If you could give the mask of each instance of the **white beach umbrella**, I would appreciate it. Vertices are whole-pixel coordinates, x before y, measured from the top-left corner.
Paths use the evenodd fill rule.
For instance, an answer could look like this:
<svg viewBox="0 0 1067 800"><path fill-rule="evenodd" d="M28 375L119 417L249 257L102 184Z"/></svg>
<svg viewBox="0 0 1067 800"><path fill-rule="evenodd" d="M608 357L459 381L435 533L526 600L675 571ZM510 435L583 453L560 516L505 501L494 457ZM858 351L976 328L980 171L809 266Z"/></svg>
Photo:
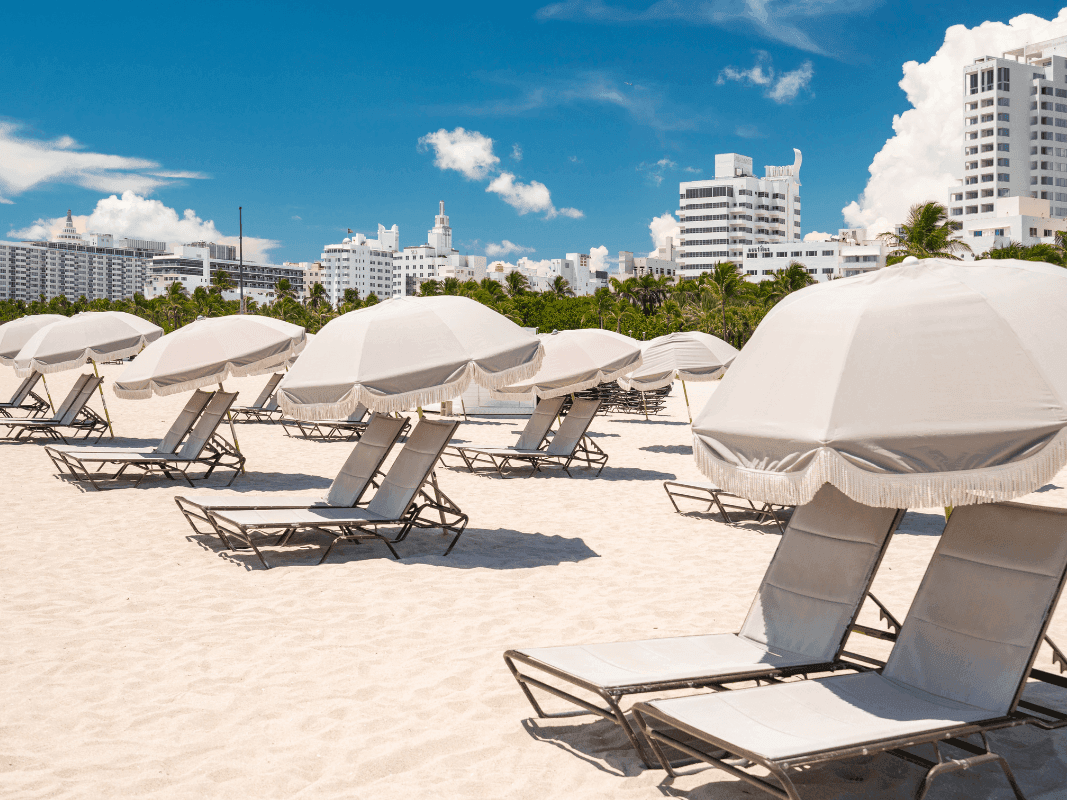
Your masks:
<svg viewBox="0 0 1067 800"><path fill-rule="evenodd" d="M556 397L583 390L617 379L641 366L641 347L638 341L627 336L607 330L589 328L554 332L540 336L545 348L545 357L540 369L531 377L491 391L492 396L501 399L525 400Z"/></svg>
<svg viewBox="0 0 1067 800"><path fill-rule="evenodd" d="M113 389L118 397L126 399L145 399L155 395L165 396L223 382L230 377L243 377L275 371L283 367L304 348L306 335L303 327L269 317L245 314L201 319L184 326L148 345L114 382Z"/></svg>
<svg viewBox="0 0 1067 800"><path fill-rule="evenodd" d="M694 423L694 452L699 467L715 484L747 498L782 504L804 504L827 482L865 505L898 508L962 505L1003 500L1029 493L1048 482L1067 461L1067 270L1042 263L1011 260L968 262L926 259L804 289L785 298L764 319Z"/></svg>
<svg viewBox="0 0 1067 800"><path fill-rule="evenodd" d="M301 420L337 419L347 417L360 403L378 412L397 411L451 399L459 395L473 381L489 389L529 377L536 372L544 355L540 340L503 316L472 299L458 296L398 297L338 317L323 327L286 374L276 392L283 413Z"/></svg>
<svg viewBox="0 0 1067 800"><path fill-rule="evenodd" d="M37 314L22 317L0 325L0 364L8 366L15 366L14 361L19 352L35 332L48 325L68 319L64 316L53 314Z"/></svg>
<svg viewBox="0 0 1067 800"><path fill-rule="evenodd" d="M642 364L636 371L619 380L620 387L630 390L650 391L670 385L676 379L681 380L688 410L689 404L685 381L711 381L720 377L739 352L736 348L719 338L699 331L684 331L657 337L642 345Z"/></svg>
<svg viewBox="0 0 1067 800"><path fill-rule="evenodd" d="M95 374L99 375L96 361L118 359L137 354L149 343L161 337L163 333L162 328L137 316L123 312L107 311L103 312L82 312L70 317L65 317L39 329L30 337L14 359L16 374L24 378L37 371L45 375L77 368L88 362L92 362ZM114 436L113 430L101 383L100 394L110 434Z"/></svg>

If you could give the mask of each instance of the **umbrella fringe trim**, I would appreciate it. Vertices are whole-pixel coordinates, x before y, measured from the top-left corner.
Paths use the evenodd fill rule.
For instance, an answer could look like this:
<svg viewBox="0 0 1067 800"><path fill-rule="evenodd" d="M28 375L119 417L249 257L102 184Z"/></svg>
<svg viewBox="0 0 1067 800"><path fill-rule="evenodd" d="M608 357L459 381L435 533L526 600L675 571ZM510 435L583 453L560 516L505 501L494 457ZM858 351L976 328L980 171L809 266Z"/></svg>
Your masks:
<svg viewBox="0 0 1067 800"><path fill-rule="evenodd" d="M809 503L824 483L832 484L853 500L868 506L906 509L970 505L1010 500L1030 493L1051 481L1067 462L1067 428L1063 428L1039 452L1018 461L987 468L940 473L904 474L872 473L851 464L830 448L821 448L807 468L797 473L775 473L732 466L714 457L698 435L694 433L694 454L699 470L720 488L750 500L790 506Z"/></svg>
<svg viewBox="0 0 1067 800"><path fill-rule="evenodd" d="M728 368L724 366L711 373L693 375L682 370L675 370L669 377L650 382L645 382L638 380L623 379L619 381L621 387L628 390L650 391L670 385L676 380L692 382L708 382L719 379Z"/></svg>
<svg viewBox="0 0 1067 800"><path fill-rule="evenodd" d="M553 398L593 388L603 383L610 383L633 371L641 366L641 360L610 373L597 372L597 376L590 379L569 385L563 388L550 389L542 393L535 385L528 391L520 394L496 390L491 390L490 394L493 398L501 400L535 400L539 397L543 399Z"/></svg>
<svg viewBox="0 0 1067 800"><path fill-rule="evenodd" d="M285 415L300 421L312 421L344 419L353 412L358 405L363 404L372 412L385 413L401 412L417 407L455 399L473 382L491 390L532 378L539 370L544 357L544 347L539 346L533 359L524 364L495 373L488 372L473 362L469 362L459 378L445 384L400 394L384 396L367 391L363 386L357 385L340 400L334 403L308 404L295 403L281 386L277 393L279 405Z"/></svg>
<svg viewBox="0 0 1067 800"><path fill-rule="evenodd" d="M113 393L121 399L137 400L148 399L154 396L167 396L211 386L216 386L230 378L251 377L274 372L284 367L292 355L290 351L281 356L272 356L268 362L259 361L245 367L234 367L228 363L222 372L161 387L154 381L150 381L146 388L134 389L121 388L117 381L112 384Z"/></svg>
<svg viewBox="0 0 1067 800"><path fill-rule="evenodd" d="M101 353L90 348L84 351L77 357L67 361L50 364L41 364L36 359L32 359L29 366L15 368L16 375L21 378L27 377L35 371L47 375L77 368L90 361L100 362L117 360L140 353L151 342L143 335L135 345L115 351Z"/></svg>

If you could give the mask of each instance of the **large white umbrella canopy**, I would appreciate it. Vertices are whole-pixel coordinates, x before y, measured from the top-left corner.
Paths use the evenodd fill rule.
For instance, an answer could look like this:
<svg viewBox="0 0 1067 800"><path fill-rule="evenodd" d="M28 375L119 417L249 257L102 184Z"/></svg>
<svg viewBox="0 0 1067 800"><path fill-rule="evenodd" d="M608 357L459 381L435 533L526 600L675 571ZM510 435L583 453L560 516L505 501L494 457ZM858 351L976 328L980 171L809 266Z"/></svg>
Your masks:
<svg viewBox="0 0 1067 800"><path fill-rule="evenodd" d="M658 337L642 345L642 363L639 368L619 381L622 388L649 391L669 385L675 380L700 382L717 379L740 352L733 346L719 338L699 331L684 331Z"/></svg>
<svg viewBox="0 0 1067 800"><path fill-rule="evenodd" d="M545 348L545 357L540 369L531 377L491 391L491 395L499 399L512 399L516 400L557 397L613 381L641 366L641 347L638 341L627 336L607 330L590 328L554 332L540 336Z"/></svg>
<svg viewBox="0 0 1067 800"><path fill-rule="evenodd" d="M38 314L22 317L0 325L0 364L7 366L14 366L14 359L32 336L36 332L47 325L67 319L64 315Z"/></svg>
<svg viewBox="0 0 1067 800"><path fill-rule="evenodd" d="M145 346L163 335L162 328L137 316L123 312L107 311L103 312L82 312L71 317L62 319L40 329L32 335L14 359L16 373L21 377L26 377L34 370L47 374L78 368L89 361L115 360L139 353Z"/></svg>
<svg viewBox="0 0 1067 800"><path fill-rule="evenodd" d="M303 420L344 418L361 403L373 411L391 412L456 398L473 381L490 389L527 378L536 372L544 355L540 340L502 315L470 298L454 296L392 298L373 306L348 313L328 322L318 333L280 383L276 395L285 414Z"/></svg>
<svg viewBox="0 0 1067 800"><path fill-rule="evenodd" d="M303 327L276 319L257 315L231 315L222 317L201 319L184 326L148 345L114 382L113 388L116 395L126 399L145 399L155 395L164 396L221 383L229 377L243 377L278 370L304 348L306 335Z"/></svg>
<svg viewBox="0 0 1067 800"><path fill-rule="evenodd" d="M1003 500L1029 493L1048 482L1067 461L1067 270L1042 263L1011 260L968 262L926 259L804 289L785 298L764 319L694 423L694 449L698 466L715 484L750 499L791 505L807 503L826 481L865 505L902 508L960 505Z"/></svg>

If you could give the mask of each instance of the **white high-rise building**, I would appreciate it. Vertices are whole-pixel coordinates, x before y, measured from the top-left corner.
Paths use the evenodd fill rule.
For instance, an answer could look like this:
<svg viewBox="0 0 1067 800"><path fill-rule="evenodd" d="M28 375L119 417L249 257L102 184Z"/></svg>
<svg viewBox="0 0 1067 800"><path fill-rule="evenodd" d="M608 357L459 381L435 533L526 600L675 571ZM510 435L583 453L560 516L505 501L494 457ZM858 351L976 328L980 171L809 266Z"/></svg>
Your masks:
<svg viewBox="0 0 1067 800"><path fill-rule="evenodd" d="M1064 228L1067 215L1067 36L1002 53L1001 57L983 56L963 68L962 109L965 130L959 165L960 182L949 190L949 216L963 226L959 235L978 253L1007 243L1010 238L1030 245L1049 238Z"/></svg>
<svg viewBox="0 0 1067 800"><path fill-rule="evenodd" d="M435 217L434 227L428 231L426 244L403 248L403 253L396 253L394 267L394 296L417 295L421 284L427 280L434 279L439 281L454 278L463 282L470 280L479 281L487 277L485 256L469 256L461 253L452 246L452 231L445 210L445 205L442 200L439 204L439 213Z"/></svg>
<svg viewBox="0 0 1067 800"><path fill-rule="evenodd" d="M794 148L795 160L791 166L765 166L765 177L754 177L752 158L734 153L716 154L714 179L680 182L680 235L675 256L680 268L680 277L694 277L720 261L731 260L740 263L748 251L774 244L801 242L801 213L799 172L802 161L801 151Z"/></svg>

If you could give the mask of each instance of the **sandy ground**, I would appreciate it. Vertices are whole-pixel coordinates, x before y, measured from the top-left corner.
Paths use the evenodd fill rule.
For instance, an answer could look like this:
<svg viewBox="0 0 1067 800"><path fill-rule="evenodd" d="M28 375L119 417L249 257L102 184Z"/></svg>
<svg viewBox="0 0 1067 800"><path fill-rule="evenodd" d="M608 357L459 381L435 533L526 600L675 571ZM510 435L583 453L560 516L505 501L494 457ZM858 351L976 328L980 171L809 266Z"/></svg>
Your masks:
<svg viewBox="0 0 1067 800"><path fill-rule="evenodd" d="M507 479L441 469L441 487L471 515L471 525L450 557L442 559L445 539L419 532L400 545L398 562L376 543L344 547L320 567L321 538L271 553L276 568L264 572L247 552L225 552L218 541L192 534L172 498L189 490L163 479L100 494L61 480L37 443L0 444L0 466L6 498L0 553L0 797L399 798L750 798L758 792L717 771L705 769L669 782L661 771L642 769L618 728L590 717L538 722L500 658L506 648L736 630L779 539L772 525L726 525L708 513L675 514L660 485L667 479L698 479L680 390L653 422L620 414L595 420L593 434L612 459L600 478L552 476ZM353 445L286 438L280 426L248 424L237 427L250 470L232 490L324 490ZM801 783L805 798L911 798L920 770L880 755L808 772ZM909 512L877 576L874 590L900 617L904 616L944 522L937 509ZM1031 799L1067 797L1067 735L1024 728L992 735ZM128 442L158 440L188 396L123 402L107 393L116 432ZM942 778L933 798L1010 798L998 769L985 767ZM511 443L520 421L483 419L462 424L458 436L477 443ZM1067 506L1067 474L1031 499ZM54 398L65 393L78 373L69 371L48 381ZM231 382L251 402L264 378ZM1067 708L1067 696L1036 688L1027 694ZM0 396L8 397L18 380L8 369L0 373ZM1067 612L1054 618L1052 636L1067 643ZM697 409L713 387L699 383L688 388ZM864 638L857 648L878 654L878 643Z"/></svg>

